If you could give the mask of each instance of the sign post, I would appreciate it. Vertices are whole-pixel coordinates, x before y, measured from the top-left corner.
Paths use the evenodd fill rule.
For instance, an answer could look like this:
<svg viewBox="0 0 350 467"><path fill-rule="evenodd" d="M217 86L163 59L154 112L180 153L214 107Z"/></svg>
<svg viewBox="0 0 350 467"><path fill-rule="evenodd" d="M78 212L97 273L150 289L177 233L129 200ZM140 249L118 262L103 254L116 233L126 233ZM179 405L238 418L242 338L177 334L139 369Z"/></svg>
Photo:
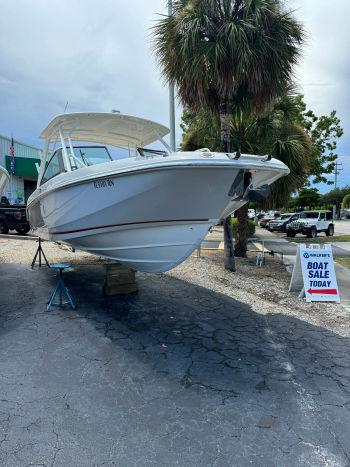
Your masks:
<svg viewBox="0 0 350 467"><path fill-rule="evenodd" d="M330 244L319 245L317 244L300 244L298 248L296 260L294 267L289 290L292 291L300 291L300 297L305 297L307 302L340 302L340 298L334 266L332 249Z"/></svg>

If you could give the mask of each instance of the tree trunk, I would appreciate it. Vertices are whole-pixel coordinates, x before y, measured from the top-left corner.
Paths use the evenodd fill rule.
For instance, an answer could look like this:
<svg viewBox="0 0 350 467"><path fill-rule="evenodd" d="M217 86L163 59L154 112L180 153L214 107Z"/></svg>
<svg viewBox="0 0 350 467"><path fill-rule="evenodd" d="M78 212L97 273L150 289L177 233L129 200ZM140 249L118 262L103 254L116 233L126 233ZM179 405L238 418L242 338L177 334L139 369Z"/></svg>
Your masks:
<svg viewBox="0 0 350 467"><path fill-rule="evenodd" d="M221 136L221 152L230 152L230 125L232 116L232 112L230 103L227 99L221 101L220 106L220 114ZM228 216L224 221L224 234L225 256L225 268L230 271L234 272L236 271L234 253L232 234L231 220L231 216Z"/></svg>
<svg viewBox="0 0 350 467"><path fill-rule="evenodd" d="M248 209L248 202L243 206L237 210L237 233L235 241L235 245L234 254L238 257L246 257L247 248L247 244L249 236Z"/></svg>
<svg viewBox="0 0 350 467"><path fill-rule="evenodd" d="M232 234L231 216L228 216L224 221L224 239L225 261L225 269L234 272L236 271L235 262Z"/></svg>

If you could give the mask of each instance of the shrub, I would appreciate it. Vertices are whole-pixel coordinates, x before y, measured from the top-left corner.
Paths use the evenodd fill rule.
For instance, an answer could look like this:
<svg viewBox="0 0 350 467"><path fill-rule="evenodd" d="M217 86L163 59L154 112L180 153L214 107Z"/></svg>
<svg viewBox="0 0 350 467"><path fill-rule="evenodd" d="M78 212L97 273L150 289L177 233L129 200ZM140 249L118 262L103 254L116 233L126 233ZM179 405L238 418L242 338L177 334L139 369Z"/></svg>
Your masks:
<svg viewBox="0 0 350 467"><path fill-rule="evenodd" d="M256 228L255 223L253 220L248 220L249 230L249 237L253 237L255 233ZM232 228L232 233L234 238L236 237L238 220L236 220L238 219L233 217L231 218Z"/></svg>

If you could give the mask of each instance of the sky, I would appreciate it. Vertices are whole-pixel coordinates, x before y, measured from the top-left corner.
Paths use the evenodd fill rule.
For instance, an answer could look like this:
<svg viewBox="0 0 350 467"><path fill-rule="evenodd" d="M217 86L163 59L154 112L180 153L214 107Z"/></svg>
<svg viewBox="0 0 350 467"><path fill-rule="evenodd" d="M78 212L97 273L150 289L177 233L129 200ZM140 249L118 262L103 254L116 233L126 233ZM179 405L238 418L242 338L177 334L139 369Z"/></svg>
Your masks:
<svg viewBox="0 0 350 467"><path fill-rule="evenodd" d="M54 116L63 112L68 101L67 112L84 111L110 111L115 108L123 113L147 118L168 125L168 91L163 82L151 48L151 27L160 16L167 13L166 0L0 0L0 133L31 144L43 146L37 135ZM308 105L317 114L328 114L335 108L346 133L339 143L338 153L344 169L339 176L339 186L350 185L350 59L350 29L348 25L350 14L350 0L339 0L332 2L325 0L286 0L286 5L295 10L295 16L304 23L308 36L302 59L296 70L297 84ZM177 106L177 123L181 116L181 107ZM177 127L177 142L181 141L181 130ZM330 187L320 186L321 191L327 191Z"/></svg>

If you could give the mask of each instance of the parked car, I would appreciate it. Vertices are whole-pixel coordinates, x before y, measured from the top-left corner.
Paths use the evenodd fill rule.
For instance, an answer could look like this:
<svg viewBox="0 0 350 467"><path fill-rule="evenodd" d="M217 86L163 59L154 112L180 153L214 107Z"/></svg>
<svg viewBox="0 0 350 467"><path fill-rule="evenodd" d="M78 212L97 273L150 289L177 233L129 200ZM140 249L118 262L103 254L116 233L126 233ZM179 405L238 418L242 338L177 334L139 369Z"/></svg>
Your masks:
<svg viewBox="0 0 350 467"><path fill-rule="evenodd" d="M286 228L287 224L298 219L300 215L300 213L283 213L280 218L273 220L269 222L267 227L269 231L284 232L286 232Z"/></svg>
<svg viewBox="0 0 350 467"><path fill-rule="evenodd" d="M26 214L26 207L23 205L11 205L6 197L2 195L0 203L0 234L7 234L11 230L16 230L19 234L24 235L30 231L30 225L27 219Z"/></svg>
<svg viewBox="0 0 350 467"><path fill-rule="evenodd" d="M299 233L306 235L311 238L315 238L319 232L325 232L327 236L334 236L334 228L333 213L330 211L321 210L319 211L305 211L300 213L299 219L289 222L286 226L286 230L287 236L292 237Z"/></svg>
<svg viewBox="0 0 350 467"><path fill-rule="evenodd" d="M255 218L256 213L255 209L248 209L248 218L252 220Z"/></svg>
<svg viewBox="0 0 350 467"><path fill-rule="evenodd" d="M256 215L257 219L260 221L265 215L265 213L261 212L257 212Z"/></svg>
<svg viewBox="0 0 350 467"><path fill-rule="evenodd" d="M261 228L268 228L270 222L271 222L280 217L280 213L276 211L277 212L271 212L271 211L267 214L261 219L259 224Z"/></svg>

